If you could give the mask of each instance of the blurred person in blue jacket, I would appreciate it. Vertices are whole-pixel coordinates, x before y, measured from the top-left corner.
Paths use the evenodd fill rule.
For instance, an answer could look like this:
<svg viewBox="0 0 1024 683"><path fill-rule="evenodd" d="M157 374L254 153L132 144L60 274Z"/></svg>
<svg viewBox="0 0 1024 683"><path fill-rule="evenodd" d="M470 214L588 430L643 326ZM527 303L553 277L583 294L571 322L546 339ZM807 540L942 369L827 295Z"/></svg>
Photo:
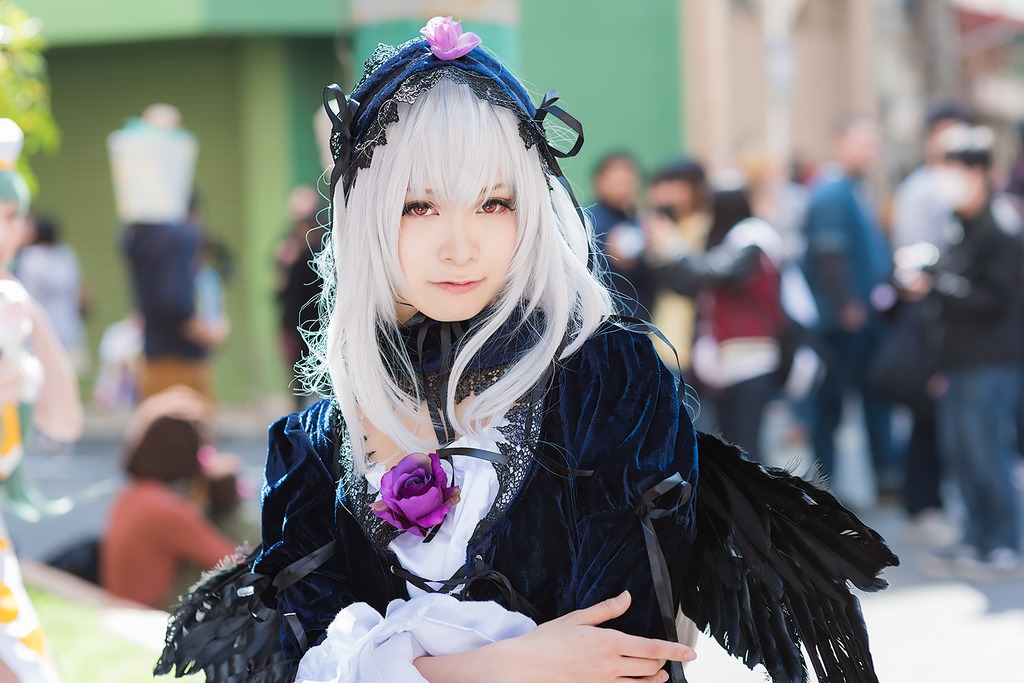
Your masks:
<svg viewBox="0 0 1024 683"><path fill-rule="evenodd" d="M836 127L832 144L834 168L825 173L813 190L804 225L806 240L805 272L819 311L818 333L827 357L826 375L813 396L812 442L817 460L828 476L836 469L834 435L842 416L844 398L849 391L860 392L872 459L879 490L888 492L896 486L891 480L893 463L889 404L871 391L865 384L867 369L880 340L882 322L875 305L878 296L888 285L892 270L891 252L878 222L866 179L879 160L881 149L880 136L876 122L861 116L847 116Z"/></svg>

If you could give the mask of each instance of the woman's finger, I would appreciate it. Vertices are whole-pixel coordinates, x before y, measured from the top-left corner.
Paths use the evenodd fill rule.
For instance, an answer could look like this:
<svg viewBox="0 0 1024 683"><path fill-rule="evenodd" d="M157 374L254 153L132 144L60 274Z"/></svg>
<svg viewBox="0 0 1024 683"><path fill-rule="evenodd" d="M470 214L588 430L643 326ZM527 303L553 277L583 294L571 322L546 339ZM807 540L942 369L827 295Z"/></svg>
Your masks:
<svg viewBox="0 0 1024 683"><path fill-rule="evenodd" d="M650 659L634 657L621 657L619 671L620 675L632 678L637 678L653 676L657 674L663 667L666 660L662 659Z"/></svg>
<svg viewBox="0 0 1024 683"><path fill-rule="evenodd" d="M615 679L615 683L666 683L669 679L669 673L661 671L653 675L641 677L622 677Z"/></svg>
<svg viewBox="0 0 1024 683"><path fill-rule="evenodd" d="M682 644L663 640L646 638L621 633L617 645L620 654L627 657L635 657L644 659L686 662L696 659L696 654L692 648Z"/></svg>
<svg viewBox="0 0 1024 683"><path fill-rule="evenodd" d="M566 621L579 625L597 626L620 616L626 612L631 602L631 597L628 591L624 591L620 595L603 601L592 606L569 613L563 617Z"/></svg>

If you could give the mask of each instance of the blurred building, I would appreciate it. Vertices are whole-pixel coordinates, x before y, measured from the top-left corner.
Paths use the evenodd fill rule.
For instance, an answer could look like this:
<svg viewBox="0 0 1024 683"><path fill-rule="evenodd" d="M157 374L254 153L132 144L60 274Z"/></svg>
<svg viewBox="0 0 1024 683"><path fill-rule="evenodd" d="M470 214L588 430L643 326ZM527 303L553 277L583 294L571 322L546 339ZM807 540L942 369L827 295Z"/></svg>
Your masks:
<svg viewBox="0 0 1024 683"><path fill-rule="evenodd" d="M895 115L893 137L913 135L904 122L916 119L924 94L919 59L914 49L915 3L901 0L708 0L685 3L686 76L689 84L686 112L689 144L716 165L736 164L737 156L751 149L771 152L785 161L795 158L814 163L827 157L831 129L840 115L857 112L885 119Z"/></svg>
<svg viewBox="0 0 1024 683"><path fill-rule="evenodd" d="M1024 3L1019 0L705 0L681 3L686 92L684 111L687 144L717 165L730 165L748 148L766 149L783 157L817 161L827 156L830 127L839 115L853 111L878 117L887 140L884 185L890 187L920 161L923 118L928 105L937 100L955 100L977 111L981 118L1006 134L1001 156L1004 160L1015 151L1011 124L1024 118Z"/></svg>
<svg viewBox="0 0 1024 683"><path fill-rule="evenodd" d="M1019 141L1015 126L1024 119L1024 3L1016 0L951 0L955 11L951 42L956 45L961 56L958 86L962 97L973 105L985 122L993 126L999 136L1000 142L996 149L998 162L1006 163L1018 151Z"/></svg>

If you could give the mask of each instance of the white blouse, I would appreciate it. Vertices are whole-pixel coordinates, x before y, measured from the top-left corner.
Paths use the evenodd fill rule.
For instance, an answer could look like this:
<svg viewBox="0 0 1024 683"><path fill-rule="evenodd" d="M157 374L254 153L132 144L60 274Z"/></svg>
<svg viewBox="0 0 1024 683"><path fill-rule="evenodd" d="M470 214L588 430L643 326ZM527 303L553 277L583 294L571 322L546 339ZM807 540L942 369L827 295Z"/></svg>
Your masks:
<svg viewBox="0 0 1024 683"><path fill-rule="evenodd" d="M422 538L409 533L400 534L388 547L396 554L403 568L425 579L446 580L465 565L468 543L479 522L487 515L497 495L499 486L493 463L469 456L453 455L451 466L445 461L441 462L451 481L451 468L455 469L455 484L460 488L461 500L451 509L434 538L426 544ZM482 436L463 437L452 443L450 447L466 447L498 452L497 442L504 439L495 427ZM366 476L369 492L378 494L385 468L379 465L370 469ZM425 592L407 582L410 597L421 595Z"/></svg>
<svg viewBox="0 0 1024 683"><path fill-rule="evenodd" d="M490 643L524 634L537 627L533 621L494 602L462 602L448 594L428 593L407 582L410 600L393 600L383 617L366 603L356 603L343 609L328 628L326 638L307 652L300 661L295 683L369 683L401 681L411 683L427 683L412 664L417 657L454 654L478 648ZM408 533L401 534L389 546L405 569L425 579L445 581L465 565L468 543L476 527L492 507L499 487L494 467L490 462L468 456L454 455L450 467L444 460L442 465L451 478L453 466L455 484L460 487L461 499L451 510L430 542ZM497 443L504 439L497 428L491 428L485 435L457 439L451 446L497 451ZM385 467L370 468L366 476L369 491L378 494Z"/></svg>

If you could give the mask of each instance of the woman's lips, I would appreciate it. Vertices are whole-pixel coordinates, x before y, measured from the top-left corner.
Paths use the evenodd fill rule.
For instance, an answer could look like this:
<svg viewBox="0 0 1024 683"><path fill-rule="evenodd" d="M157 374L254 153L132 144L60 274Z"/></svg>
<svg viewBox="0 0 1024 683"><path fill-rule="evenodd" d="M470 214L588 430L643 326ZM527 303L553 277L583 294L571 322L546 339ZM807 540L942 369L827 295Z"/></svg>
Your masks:
<svg viewBox="0 0 1024 683"><path fill-rule="evenodd" d="M431 283L450 293L462 293L467 292L475 288L482 280L473 280L471 281L451 281L437 282Z"/></svg>

